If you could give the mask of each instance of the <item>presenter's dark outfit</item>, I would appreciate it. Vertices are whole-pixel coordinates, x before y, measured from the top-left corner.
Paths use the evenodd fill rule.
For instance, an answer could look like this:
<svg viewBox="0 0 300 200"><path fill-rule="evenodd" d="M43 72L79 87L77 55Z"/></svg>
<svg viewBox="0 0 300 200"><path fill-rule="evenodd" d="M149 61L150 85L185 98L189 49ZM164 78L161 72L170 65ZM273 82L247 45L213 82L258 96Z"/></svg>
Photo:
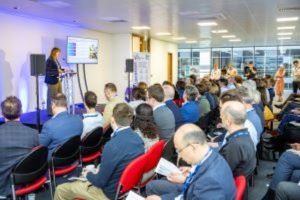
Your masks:
<svg viewBox="0 0 300 200"><path fill-rule="evenodd" d="M53 58L49 57L46 62L46 70L45 83L46 83L48 87L47 96L47 109L48 115L53 115L51 107L51 103L52 97L53 97L58 93L62 93L62 86L61 82L59 78L59 69L63 70L58 60L54 60Z"/></svg>

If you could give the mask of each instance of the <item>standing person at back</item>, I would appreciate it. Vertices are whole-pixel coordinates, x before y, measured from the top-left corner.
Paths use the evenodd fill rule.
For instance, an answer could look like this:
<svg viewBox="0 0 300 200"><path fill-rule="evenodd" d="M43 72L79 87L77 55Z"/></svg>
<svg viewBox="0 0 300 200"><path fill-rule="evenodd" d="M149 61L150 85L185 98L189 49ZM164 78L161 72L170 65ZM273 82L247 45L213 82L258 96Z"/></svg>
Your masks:
<svg viewBox="0 0 300 200"><path fill-rule="evenodd" d="M104 92L105 96L108 101L105 106L103 114L104 122L104 123L103 127L106 128L110 125L110 121L112 116L113 108L114 108L116 104L124 102L121 98L117 96L117 89L115 85L116 84L111 83L107 83L106 85L105 83Z"/></svg>
<svg viewBox="0 0 300 200"><path fill-rule="evenodd" d="M96 110L97 100L97 96L94 92L90 91L87 91L84 96L84 102L87 113L83 114L83 131L81 137L82 138L84 138L86 134L90 132L94 129L98 127L102 127L103 125L103 119L102 115L98 112Z"/></svg>
<svg viewBox="0 0 300 200"><path fill-rule="evenodd" d="M47 146L49 151L48 155L48 159L51 159L52 152L54 151L56 147L62 144L70 138L77 135L81 135L83 129L83 125L82 120L79 116L69 114L67 111L67 103L66 96L63 94L59 93L53 97L52 102L52 108L54 116L44 124L39 140L41 145Z"/></svg>
<svg viewBox="0 0 300 200"><path fill-rule="evenodd" d="M174 116L172 112L166 105L164 102L164 93L163 88L159 85L153 85L148 88L147 95L147 103L153 108L154 120L157 126L158 130L159 138L167 140L171 138L175 131L175 120Z"/></svg>
<svg viewBox="0 0 300 200"><path fill-rule="evenodd" d="M58 59L60 55L61 51L59 48L55 47L51 50L51 53L49 57L46 62L46 68L45 83L46 83L48 87L47 94L47 109L48 115L53 115L53 111L51 109L51 101L52 97L56 95L58 93L62 93L62 84L60 79L59 78L60 74L64 72L64 69L62 69Z"/></svg>
<svg viewBox="0 0 300 200"><path fill-rule="evenodd" d="M292 75L293 83L292 81L293 89L293 93L295 93L296 94L298 90L299 88L300 90L300 67L299 62L298 60L294 60L293 62Z"/></svg>
<svg viewBox="0 0 300 200"><path fill-rule="evenodd" d="M11 96L5 99L1 104L2 115L4 116L5 120L5 124L0 126L0 195L5 197L10 194L11 190L9 180L10 182L10 173L12 169L25 155L31 151L33 147L38 146L38 131L23 125L20 121L20 117L22 110L22 105L20 100L17 97Z"/></svg>

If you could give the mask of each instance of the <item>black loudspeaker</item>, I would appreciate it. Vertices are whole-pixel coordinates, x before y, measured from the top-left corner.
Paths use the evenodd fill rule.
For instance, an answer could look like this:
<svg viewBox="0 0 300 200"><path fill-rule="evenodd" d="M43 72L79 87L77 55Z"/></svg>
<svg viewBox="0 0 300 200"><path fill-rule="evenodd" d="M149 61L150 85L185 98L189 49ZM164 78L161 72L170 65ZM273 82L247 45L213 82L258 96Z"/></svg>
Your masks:
<svg viewBox="0 0 300 200"><path fill-rule="evenodd" d="M31 76L40 76L45 75L46 63L46 58L45 54L31 54L30 57L31 74Z"/></svg>
<svg viewBox="0 0 300 200"><path fill-rule="evenodd" d="M132 59L126 59L126 68L125 72L133 72L133 70L134 60Z"/></svg>

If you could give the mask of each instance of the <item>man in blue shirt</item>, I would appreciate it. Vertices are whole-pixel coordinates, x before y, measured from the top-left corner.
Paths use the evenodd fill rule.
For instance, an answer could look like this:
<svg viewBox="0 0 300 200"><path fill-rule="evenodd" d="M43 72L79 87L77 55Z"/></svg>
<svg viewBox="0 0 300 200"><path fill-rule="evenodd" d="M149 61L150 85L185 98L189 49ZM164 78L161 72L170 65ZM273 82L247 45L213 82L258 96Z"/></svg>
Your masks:
<svg viewBox="0 0 300 200"><path fill-rule="evenodd" d="M66 183L58 186L54 198L56 200L60 200L80 198L89 199L99 199L103 200L115 198L118 183L123 171L129 163L140 155L144 153L144 144L141 138L130 127L131 122L132 124L133 110L125 103L118 103L113 110L113 115L110 123L114 131L111 140L105 144L102 155L100 171L94 172L89 172L85 168L82 173L83 177L86 177L87 181L78 181L70 183Z"/></svg>
<svg viewBox="0 0 300 200"><path fill-rule="evenodd" d="M199 97L199 93L196 87L191 85L190 85L188 86L187 86L184 93L184 97L183 97L185 102L181 108L181 113L183 118L183 122L186 123L194 123L198 121L200 117L199 105L198 104L197 98Z"/></svg>
<svg viewBox="0 0 300 200"><path fill-rule="evenodd" d="M180 127L177 131L174 137L174 142L177 153L182 158L189 164L193 166L192 168L185 167L181 168L181 173L175 173L171 174L166 178L169 180L154 180L152 185L159 185L162 186L156 189L160 191L149 191L148 184L146 188L147 194L156 194L147 197L147 200L158 200L191 199L204 200L208 199L231 200L235 199L235 187L232 173L227 163L223 157L209 147L206 141L206 136L200 128L192 124L187 124ZM162 190L166 189L168 185L173 185L171 190L165 190L166 193L162 193Z"/></svg>

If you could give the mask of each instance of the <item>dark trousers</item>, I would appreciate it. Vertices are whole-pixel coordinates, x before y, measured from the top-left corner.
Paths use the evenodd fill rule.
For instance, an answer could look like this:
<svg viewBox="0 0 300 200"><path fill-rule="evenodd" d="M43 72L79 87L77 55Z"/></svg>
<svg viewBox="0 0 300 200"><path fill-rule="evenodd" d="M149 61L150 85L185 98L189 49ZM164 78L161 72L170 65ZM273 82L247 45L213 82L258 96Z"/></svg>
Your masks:
<svg viewBox="0 0 300 200"><path fill-rule="evenodd" d="M47 95L47 109L48 115L53 115L51 105L52 97L53 97L58 93L62 93L62 86L61 81L57 81L59 82L55 84L47 84L48 88Z"/></svg>
<svg viewBox="0 0 300 200"><path fill-rule="evenodd" d="M293 81L292 83L293 89L293 93L297 93L298 89L300 89L300 81Z"/></svg>

